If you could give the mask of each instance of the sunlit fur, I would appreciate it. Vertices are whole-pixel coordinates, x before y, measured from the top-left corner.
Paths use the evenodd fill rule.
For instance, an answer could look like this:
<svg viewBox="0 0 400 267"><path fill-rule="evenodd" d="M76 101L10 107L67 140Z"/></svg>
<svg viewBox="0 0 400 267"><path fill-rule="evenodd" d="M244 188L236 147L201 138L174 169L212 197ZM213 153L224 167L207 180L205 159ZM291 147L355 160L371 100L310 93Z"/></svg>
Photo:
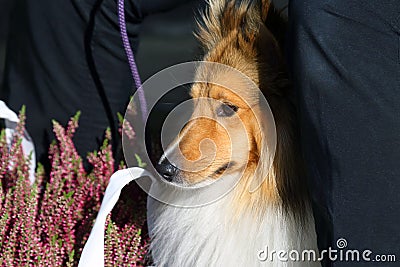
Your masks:
<svg viewBox="0 0 400 267"><path fill-rule="evenodd" d="M234 177L245 170L238 184L228 195L216 202L199 208L182 208L169 206L149 199L149 227L152 240L151 254L157 266L256 266L264 264L268 266L319 266L313 262L260 262L257 258L257 252L267 246L270 250L289 249L316 249L316 240L313 221L308 200L298 143L294 109L290 100L290 87L286 77L282 53L280 45L269 29L268 20L276 20L277 14L267 1L210 0L208 10L200 19L197 35L205 50L204 61L222 63L238 70L250 78L259 88L269 103L275 120L277 136L277 147L271 170L268 163L268 121L264 119L265 110L260 104L258 92L242 84L238 84L233 91L214 84L194 84L191 91L195 104L194 115L204 114L213 117L219 104L196 104L201 98L206 97L232 104L238 107L237 114L243 123L246 133L246 137L234 132L237 124L229 122L229 118L208 119L204 118L190 121L167 152L174 155L174 150L179 148L187 160L198 160L200 156L207 156L207 149L200 150L200 142L205 139L211 140L215 146L215 160L199 172L193 173L181 171L173 182L186 186L190 186L226 177ZM231 141L243 142L243 147L248 147L246 151L231 151ZM248 191L253 180L262 178L263 182L255 192ZM236 79L217 72L218 79ZM220 173L218 170L230 162L235 162ZM227 129L219 126L218 120L224 120Z"/></svg>

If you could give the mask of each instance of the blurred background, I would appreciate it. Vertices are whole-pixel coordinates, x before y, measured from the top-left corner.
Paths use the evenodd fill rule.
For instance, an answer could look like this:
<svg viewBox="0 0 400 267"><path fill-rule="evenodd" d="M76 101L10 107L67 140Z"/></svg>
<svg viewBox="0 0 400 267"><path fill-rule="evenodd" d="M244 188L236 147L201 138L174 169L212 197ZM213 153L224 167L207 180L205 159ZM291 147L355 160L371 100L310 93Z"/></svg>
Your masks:
<svg viewBox="0 0 400 267"><path fill-rule="evenodd" d="M178 63L196 60L200 60L202 51L197 41L193 35L195 28L195 16L201 12L206 6L206 0L189 0L166 12L158 13L146 17L140 28L138 51L136 55L137 64L141 77L142 81L144 81L154 74L163 69ZM149 132L154 133L159 133L164 119L175 106L189 97L188 92L189 86L183 86L174 90L161 99L161 100L152 111L148 126L150 127ZM4 75L4 66L7 48L6 45L9 32L9 21L11 12L16 0L0 0L0 88ZM278 10L283 10L282 14L287 14L286 8L287 0L275 0L274 3ZM159 151L157 147L159 136L156 134L151 139L156 141L153 145L153 150ZM159 153L154 153L154 157L157 158Z"/></svg>
<svg viewBox="0 0 400 267"><path fill-rule="evenodd" d="M194 21L194 14L205 6L204 0L193 0L170 11L153 15L146 18L142 26L138 54L136 55L137 63L142 79L145 80L159 70L177 63L198 59L201 56L198 44L192 34L195 26ZM6 42L9 25L9 16L13 0L0 0L0 81L2 81L6 51ZM287 0L274 0L275 5L279 10L287 4Z"/></svg>
<svg viewBox="0 0 400 267"><path fill-rule="evenodd" d="M194 21L194 14L204 6L204 1L193 0L167 12L160 13L153 15L147 17L142 25L138 52L136 56L137 64L143 81L152 75L164 68L175 64L200 58L200 50L196 41L192 34L195 26ZM0 0L0 81L3 81L3 75L6 50L6 43L9 25L9 17L13 2L12 0Z"/></svg>
<svg viewBox="0 0 400 267"><path fill-rule="evenodd" d="M9 27L8 21L10 12L11 4L12 6L12 1L8 0L0 0L0 84L3 79L3 75L5 58L6 38L8 33L8 25Z"/></svg>

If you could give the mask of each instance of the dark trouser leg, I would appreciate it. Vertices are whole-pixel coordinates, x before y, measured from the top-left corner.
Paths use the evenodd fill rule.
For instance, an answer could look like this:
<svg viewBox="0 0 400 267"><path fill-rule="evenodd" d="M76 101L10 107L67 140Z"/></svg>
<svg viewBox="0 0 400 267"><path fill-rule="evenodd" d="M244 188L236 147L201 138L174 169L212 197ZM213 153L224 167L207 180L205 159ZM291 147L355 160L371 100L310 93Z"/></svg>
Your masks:
<svg viewBox="0 0 400 267"><path fill-rule="evenodd" d="M303 149L309 174L309 180L316 218L320 249L325 249L329 246L336 250L336 239L345 238L348 243L347 249L372 250L370 257L373 260L376 254L396 254L397 263L383 263L373 262L360 264L363 266L399 266L400 256L400 81L400 1L396 0L375 1L371 0L292 0L289 7L290 30L289 35L289 58L292 77L298 96ZM335 261L332 266L358 266L356 262L345 262Z"/></svg>

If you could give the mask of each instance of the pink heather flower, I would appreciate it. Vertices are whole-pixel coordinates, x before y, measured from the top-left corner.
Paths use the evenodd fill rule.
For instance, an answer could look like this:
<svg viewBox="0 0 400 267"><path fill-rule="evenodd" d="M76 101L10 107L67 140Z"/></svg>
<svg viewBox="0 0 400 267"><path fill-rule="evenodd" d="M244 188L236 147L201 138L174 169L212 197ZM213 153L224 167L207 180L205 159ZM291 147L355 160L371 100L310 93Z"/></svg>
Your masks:
<svg viewBox="0 0 400 267"><path fill-rule="evenodd" d="M49 152L51 164L50 174L45 174L43 166L38 165L35 183L31 186L29 182L29 160L24 157L21 145L21 137L24 131L25 114L23 109L20 115L20 122L15 133L11 149L7 147L4 130L0 135L0 266L12 267L17 266L77 266L82 249L87 239L101 203L102 198L109 179L114 171L114 162L112 150L110 143L111 135L109 130L106 131L106 138L99 152L89 153L88 160L93 166L93 170L88 174L83 167L82 160L77 152L72 139L74 134L78 127L79 113L71 119L65 129L57 122L53 121L54 131L57 140L50 147ZM132 188L128 198L121 198L108 220L105 243L106 266L143 266L147 248L148 239L143 237L141 229L145 223L145 198L138 188ZM120 168L126 166L121 162Z"/></svg>

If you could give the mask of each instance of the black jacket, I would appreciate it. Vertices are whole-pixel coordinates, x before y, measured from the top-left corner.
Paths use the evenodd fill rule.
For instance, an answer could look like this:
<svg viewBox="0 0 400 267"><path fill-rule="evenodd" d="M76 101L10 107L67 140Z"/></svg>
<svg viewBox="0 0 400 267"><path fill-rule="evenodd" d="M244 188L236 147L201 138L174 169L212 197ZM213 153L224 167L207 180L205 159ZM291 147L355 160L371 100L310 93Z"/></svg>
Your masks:
<svg viewBox="0 0 400 267"><path fill-rule="evenodd" d="M26 104L27 112L27 128L34 140L39 161L45 159L49 143L54 139L51 120L55 119L64 125L79 109L81 112L80 125L74 140L79 153L84 156L90 151L97 149L107 126L111 127L114 139L114 145L118 143L117 123L117 112L124 113L126 105L135 88L123 48L119 30L117 10L117 0L75 0L65 1L43 0L37 1L17 0L13 9L3 85L0 91L0 98L5 99L9 107L17 111ZM137 48L140 25L143 19L149 14L165 10L185 2L185 0L130 0L125 2L127 26L133 50Z"/></svg>

